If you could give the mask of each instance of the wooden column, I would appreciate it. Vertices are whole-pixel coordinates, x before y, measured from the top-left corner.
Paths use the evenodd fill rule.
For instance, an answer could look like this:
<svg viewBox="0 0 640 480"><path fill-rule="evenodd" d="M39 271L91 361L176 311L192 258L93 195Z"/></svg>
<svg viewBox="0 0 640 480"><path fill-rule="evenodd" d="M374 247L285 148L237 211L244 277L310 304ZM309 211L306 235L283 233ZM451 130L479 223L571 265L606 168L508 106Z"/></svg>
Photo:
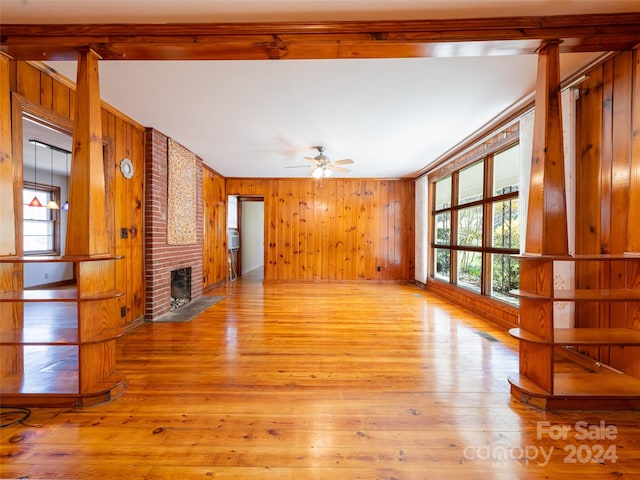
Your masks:
<svg viewBox="0 0 640 480"><path fill-rule="evenodd" d="M103 152L102 119L102 106L100 98L98 68L99 56L89 48L78 53L75 119L74 124L72 158L69 183L69 212L66 245L66 255L72 257L105 257L104 261L79 262L76 266L77 295L79 299L103 297L96 301L79 301L77 307L79 351L79 393L87 395L116 388L122 380L115 377L115 337L119 334L117 326L118 320L114 257L110 257L111 249L108 232L106 191Z"/></svg>
<svg viewBox="0 0 640 480"><path fill-rule="evenodd" d="M540 341L520 340L520 374L551 394L554 392L553 301L553 260L541 261L535 258L539 255L568 255L568 236L565 191L563 138L561 112L559 59L559 42L544 42L538 52L538 70L535 103L534 131L525 248L525 254L533 254L535 259L521 259L520 264L520 289L534 295L520 298L520 330L535 335Z"/></svg>
<svg viewBox="0 0 640 480"><path fill-rule="evenodd" d="M14 189L14 165L12 151L11 115L10 58L0 51L0 219L2 219L2 228L0 228L0 255L17 255L16 242L15 213L14 208L16 195Z"/></svg>
<svg viewBox="0 0 640 480"><path fill-rule="evenodd" d="M640 222L637 221L640 217L640 46L634 50L633 61L634 59L634 83L633 87L632 100L634 107L632 111L632 124L631 165L629 190L630 194L629 199L627 238L627 251L640 253Z"/></svg>
<svg viewBox="0 0 640 480"><path fill-rule="evenodd" d="M20 177L15 174L16 166L12 150L13 146L11 127L12 122L11 105L11 76L10 72L11 58L0 52L0 225L0 256L13 256L17 255L20 244L17 240L16 233L16 206L22 204L17 201L22 198L22 187L15 179ZM21 347L5 345L0 347L0 378L22 371L23 365L23 353ZM23 283L23 268L21 264L9 263L0 264L0 293L18 291L22 289ZM23 321L23 310L21 304L0 302L0 331L7 331L22 327Z"/></svg>
<svg viewBox="0 0 640 480"><path fill-rule="evenodd" d="M544 42L538 53L538 67L535 108L533 147L525 246L525 253L537 254L568 255L568 239L565 189L563 140L561 110L559 56L559 42Z"/></svg>
<svg viewBox="0 0 640 480"><path fill-rule="evenodd" d="M108 254L110 250L108 235L106 210L105 179L103 161L103 146L101 112L101 102L99 88L98 63L100 57L94 51L87 49L78 53L75 117L73 135L73 148L69 182L69 207L65 255L71 256L96 255Z"/></svg>

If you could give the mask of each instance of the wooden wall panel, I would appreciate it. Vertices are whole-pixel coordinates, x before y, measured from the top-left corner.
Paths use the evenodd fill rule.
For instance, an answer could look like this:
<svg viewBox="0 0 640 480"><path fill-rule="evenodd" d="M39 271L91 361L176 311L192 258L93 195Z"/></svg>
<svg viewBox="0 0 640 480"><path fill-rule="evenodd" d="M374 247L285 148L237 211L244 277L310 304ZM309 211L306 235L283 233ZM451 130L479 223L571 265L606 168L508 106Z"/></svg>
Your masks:
<svg viewBox="0 0 640 480"><path fill-rule="evenodd" d="M41 78L40 71L24 62L17 62L17 92L31 102L35 104L40 104L40 80Z"/></svg>
<svg viewBox="0 0 640 480"><path fill-rule="evenodd" d="M49 109L53 109L53 79L42 72L40 75L40 104L45 108Z"/></svg>
<svg viewBox="0 0 640 480"><path fill-rule="evenodd" d="M203 290L209 289L224 281L228 274L228 263L226 237L226 194L224 178L209 168L203 167L202 184L203 218Z"/></svg>
<svg viewBox="0 0 640 480"><path fill-rule="evenodd" d="M144 258L144 154L144 130L128 123L127 128L127 156L132 162L134 166L134 172L140 172L139 176L135 175L129 182L127 187L130 191L129 202L129 253L127 262L130 269L128 299L130 311L128 311L128 320L135 320L143 317L145 312L145 281Z"/></svg>
<svg viewBox="0 0 640 480"><path fill-rule="evenodd" d="M227 193L233 195L263 195L265 203L265 281L293 282L306 281L412 281L414 277L414 241L413 237L414 185L412 180L340 179L325 179L321 182L311 179L265 179L260 181L240 179L226 179Z"/></svg>
<svg viewBox="0 0 640 480"><path fill-rule="evenodd" d="M143 232L144 146L143 127L103 106L101 117L103 125L103 142L105 146L106 162L105 178L107 185L108 206L107 204L108 236L115 252L126 257L118 263L119 284L125 289L125 295L121 300L126 309L126 316L121 319L124 325L142 318L144 311L144 291ZM15 91L32 104L51 111L56 115L72 120L75 115L75 92L66 80L64 81L29 63L23 62L13 62L16 74ZM119 163L125 157L129 158L134 166L134 177L128 181L120 174ZM120 228L127 228L128 239L119 239Z"/></svg>
<svg viewBox="0 0 640 480"><path fill-rule="evenodd" d="M71 118L71 93L69 87L57 81L54 81L52 91L53 89L53 97L52 108L54 112L65 117Z"/></svg>
<svg viewBox="0 0 640 480"><path fill-rule="evenodd" d="M602 155L604 93L603 84L603 67L593 70L581 86L579 115L576 120L578 144L576 158L576 243L575 250L576 254L596 254L601 253L602 214L601 207L602 192L600 178ZM600 283L598 265L578 262L576 266L576 288L598 288ZM598 304L590 302L576 305L576 324L582 327L600 327L600 310ZM581 350L593 356L597 356L597 349L591 348Z"/></svg>
<svg viewBox="0 0 640 480"><path fill-rule="evenodd" d="M640 216L640 104L640 47L633 52L632 61L633 92L632 93L634 104L632 111L631 160L629 202L628 218L627 247L628 251L640 253L640 224L637 220Z"/></svg>
<svg viewBox="0 0 640 480"><path fill-rule="evenodd" d="M576 254L621 254L638 244L640 230L632 217L634 213L633 199L640 186L633 182L634 154L633 143L638 134L638 126L633 124L640 104L640 93L634 83L637 73L637 51L620 53L591 71L588 79L581 85L577 113L576 216ZM579 327L620 327L640 329L640 324L635 319L638 314L636 306L614 302L600 308L589 303L577 304L576 321ZM623 288L627 275L621 261L599 271L594 264L579 262L576 267L576 278L579 288ZM582 352L640 379L640 352L635 348L613 348L581 348Z"/></svg>

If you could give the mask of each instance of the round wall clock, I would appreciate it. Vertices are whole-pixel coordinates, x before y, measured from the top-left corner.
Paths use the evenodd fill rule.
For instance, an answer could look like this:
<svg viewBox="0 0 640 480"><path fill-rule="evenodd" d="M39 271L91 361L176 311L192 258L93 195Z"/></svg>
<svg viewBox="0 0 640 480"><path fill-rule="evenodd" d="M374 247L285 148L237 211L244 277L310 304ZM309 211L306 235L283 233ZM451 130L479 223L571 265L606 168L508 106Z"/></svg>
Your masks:
<svg viewBox="0 0 640 480"><path fill-rule="evenodd" d="M132 162L127 158L125 158L121 160L120 165L120 169L122 174L125 178L129 179L133 176L134 170L134 168Z"/></svg>

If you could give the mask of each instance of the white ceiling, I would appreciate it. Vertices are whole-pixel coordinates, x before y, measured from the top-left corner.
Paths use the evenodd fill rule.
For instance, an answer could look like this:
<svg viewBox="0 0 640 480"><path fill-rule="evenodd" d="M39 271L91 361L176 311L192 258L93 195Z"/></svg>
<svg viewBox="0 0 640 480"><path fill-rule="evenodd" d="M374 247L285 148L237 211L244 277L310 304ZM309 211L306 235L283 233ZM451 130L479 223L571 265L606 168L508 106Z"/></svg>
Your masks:
<svg viewBox="0 0 640 480"><path fill-rule="evenodd" d="M101 95L107 102L145 126L155 128L188 147L219 173L232 177L304 177L312 170L302 157L316 155L311 145L326 145L326 155L332 159L353 158L352 172L335 176L383 178L410 177L500 113L534 91L537 59L534 55L398 59L226 61L104 61L100 63ZM134 2L89 0L2 0L0 12L3 23L189 22L363 20L604 13L640 11L639 1L553 0L522 0L376 1L366 0L330 1L297 0L293 1L195 1L138 0ZM564 78L592 60L595 54L562 54L561 67ZM49 62L50 67L75 80L75 62Z"/></svg>

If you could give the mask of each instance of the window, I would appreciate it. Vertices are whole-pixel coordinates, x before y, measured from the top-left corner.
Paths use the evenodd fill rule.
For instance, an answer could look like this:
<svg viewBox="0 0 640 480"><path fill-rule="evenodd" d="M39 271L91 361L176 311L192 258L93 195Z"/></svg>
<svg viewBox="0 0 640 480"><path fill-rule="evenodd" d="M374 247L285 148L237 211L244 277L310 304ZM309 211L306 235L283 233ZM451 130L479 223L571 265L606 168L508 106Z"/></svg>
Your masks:
<svg viewBox="0 0 640 480"><path fill-rule="evenodd" d="M28 205L36 194L42 205L46 205L50 199L58 201L59 193L59 188L45 185L37 185L25 181L23 191L23 247L25 255L60 254L59 245L59 232L58 211L43 207L32 207Z"/></svg>
<svg viewBox="0 0 640 480"><path fill-rule="evenodd" d="M517 304L517 300L508 293L519 286L519 262L511 257L519 252L520 240L518 219L519 153L519 143L512 143L488 149L491 153L476 155L460 168L451 172L434 182L433 240L432 249L433 260L432 277L502 301Z"/></svg>

